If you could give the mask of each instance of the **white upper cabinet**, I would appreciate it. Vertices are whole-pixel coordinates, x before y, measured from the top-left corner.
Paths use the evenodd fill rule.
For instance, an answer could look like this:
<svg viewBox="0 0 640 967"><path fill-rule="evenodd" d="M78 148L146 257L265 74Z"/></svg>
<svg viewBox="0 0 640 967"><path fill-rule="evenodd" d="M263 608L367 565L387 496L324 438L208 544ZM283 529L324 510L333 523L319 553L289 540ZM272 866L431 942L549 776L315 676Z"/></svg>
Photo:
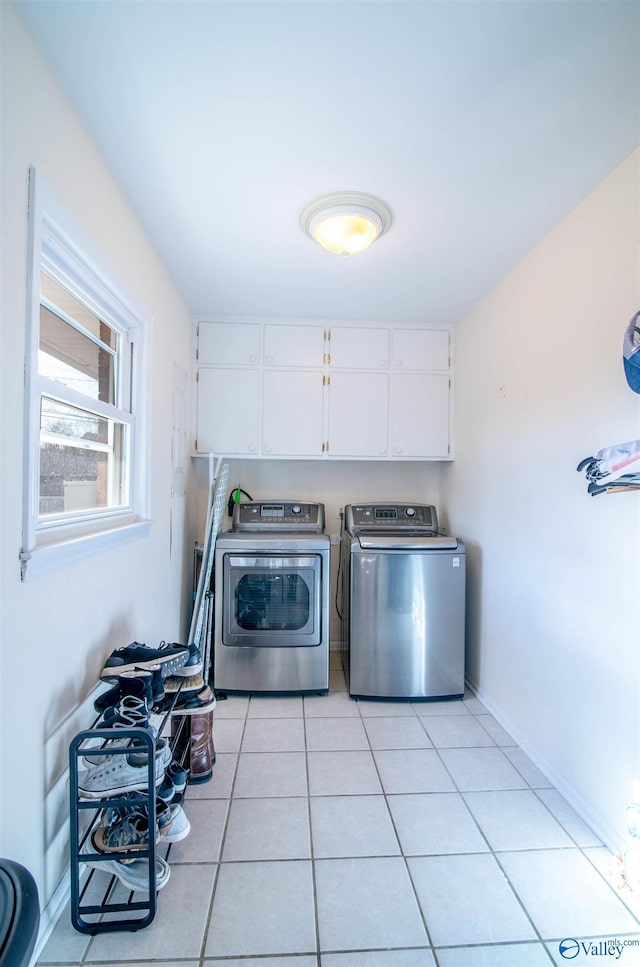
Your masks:
<svg viewBox="0 0 640 967"><path fill-rule="evenodd" d="M253 323L199 322L198 329L195 452L232 456L316 459L408 460L451 460L450 429L450 332L446 329L423 329L392 325L331 325L265 321Z"/></svg>
<svg viewBox="0 0 640 967"><path fill-rule="evenodd" d="M258 366L260 359L260 324L213 322L201 322L198 327L198 365L203 366L209 365L226 366Z"/></svg>
<svg viewBox="0 0 640 967"><path fill-rule="evenodd" d="M445 374L397 373L392 377L389 427L390 441L390 457L395 459L438 458L447 459L449 455L449 375Z"/></svg>
<svg viewBox="0 0 640 967"><path fill-rule="evenodd" d="M392 335L392 370L434 371L448 371L450 365L449 330L441 330L395 329Z"/></svg>
<svg viewBox="0 0 640 967"><path fill-rule="evenodd" d="M332 327L330 331L329 353L331 369L388 370L390 357L390 334L388 329L349 327Z"/></svg>
<svg viewBox="0 0 640 967"><path fill-rule="evenodd" d="M200 368L197 386L197 406L196 451L200 453L213 453L229 455L256 456L260 451L260 423L261 401L260 371L255 369Z"/></svg>
<svg viewBox="0 0 640 967"><path fill-rule="evenodd" d="M323 454L323 398L324 390L322 372L283 370L265 370L263 376L262 454L266 456L276 456L317 457Z"/></svg>
<svg viewBox="0 0 640 967"><path fill-rule="evenodd" d="M264 333L264 362L266 366L305 368L311 367L322 368L324 363L325 345L325 327L316 326L265 324Z"/></svg>
<svg viewBox="0 0 640 967"><path fill-rule="evenodd" d="M389 378L387 374L355 372L333 372L331 376L329 399L328 448L328 457L374 458L379 460L388 456L388 408Z"/></svg>

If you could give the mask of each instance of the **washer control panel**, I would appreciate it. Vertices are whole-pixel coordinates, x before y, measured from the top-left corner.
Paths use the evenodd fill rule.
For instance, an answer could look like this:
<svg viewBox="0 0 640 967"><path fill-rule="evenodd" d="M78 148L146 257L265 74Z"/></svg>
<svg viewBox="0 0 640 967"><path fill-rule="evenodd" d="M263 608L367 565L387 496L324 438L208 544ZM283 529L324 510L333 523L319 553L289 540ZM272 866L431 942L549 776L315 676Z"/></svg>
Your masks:
<svg viewBox="0 0 640 967"><path fill-rule="evenodd" d="M348 532L355 534L370 532L382 533L415 532L426 534L438 534L437 512L435 506L422 504L369 503L367 504L349 505L345 506L345 525Z"/></svg>
<svg viewBox="0 0 640 967"><path fill-rule="evenodd" d="M324 533L324 505L320 503L289 500L253 501L235 503L232 521L232 530L236 532L249 531L301 531L315 533Z"/></svg>

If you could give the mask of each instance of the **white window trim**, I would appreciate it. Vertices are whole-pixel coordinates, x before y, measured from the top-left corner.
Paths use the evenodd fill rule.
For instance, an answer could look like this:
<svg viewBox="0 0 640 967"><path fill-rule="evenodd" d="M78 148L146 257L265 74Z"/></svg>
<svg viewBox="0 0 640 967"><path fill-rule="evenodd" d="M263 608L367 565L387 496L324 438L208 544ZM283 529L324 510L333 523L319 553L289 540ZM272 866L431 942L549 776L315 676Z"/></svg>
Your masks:
<svg viewBox="0 0 640 967"><path fill-rule="evenodd" d="M149 499L148 464L149 455L147 367L144 363L150 338L151 318L134 305L105 264L105 260L88 239L38 172L30 169L27 286L27 325L25 359L25 437L23 479L23 545L20 555L22 580L149 534L151 523L148 516ZM40 394L43 389L43 378L38 375L40 307L40 273L42 268L63 284L94 312L115 328L127 332L136 349L132 371L125 374L131 385L131 428L134 433L130 469L130 505L127 509L91 512L79 520L38 527L39 503Z"/></svg>

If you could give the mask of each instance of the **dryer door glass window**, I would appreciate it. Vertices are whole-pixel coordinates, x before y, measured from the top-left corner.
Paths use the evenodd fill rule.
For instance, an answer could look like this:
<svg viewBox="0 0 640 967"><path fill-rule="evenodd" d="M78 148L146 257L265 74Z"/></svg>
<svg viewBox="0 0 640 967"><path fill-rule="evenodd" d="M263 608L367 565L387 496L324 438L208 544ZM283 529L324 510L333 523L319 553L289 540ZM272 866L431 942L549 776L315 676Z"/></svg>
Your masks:
<svg viewBox="0 0 640 967"><path fill-rule="evenodd" d="M269 555L243 556L228 554L224 560L223 644L238 647L314 646L321 643L321 559L320 555L288 556Z"/></svg>

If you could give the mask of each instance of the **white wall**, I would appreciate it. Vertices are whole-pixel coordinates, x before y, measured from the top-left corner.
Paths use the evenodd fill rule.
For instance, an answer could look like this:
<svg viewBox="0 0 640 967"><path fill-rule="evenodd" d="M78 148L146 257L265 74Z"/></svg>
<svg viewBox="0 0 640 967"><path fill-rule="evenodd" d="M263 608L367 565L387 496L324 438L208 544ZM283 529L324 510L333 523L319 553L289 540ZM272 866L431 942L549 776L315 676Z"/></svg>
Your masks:
<svg viewBox="0 0 640 967"><path fill-rule="evenodd" d="M76 713L91 693L104 660L113 649L135 639L154 645L162 639L181 640L187 624L188 589L180 586L183 568L176 566L175 553L185 547L186 500L171 497L172 382L175 363L183 371L190 370L191 316L134 216L8 3L0 4L2 57L2 276L0 377L2 462L0 517L0 566L1 570L0 633L0 853L24 864L36 876L43 905L49 901L67 862L67 810L64 774L67 739L88 712ZM152 317L150 366L150 465L152 526L150 536L21 583L18 555L21 545L23 423L22 418L26 280L27 178L29 164L37 168L105 258L123 287Z"/></svg>
<svg viewBox="0 0 640 967"><path fill-rule="evenodd" d="M238 460L228 460L228 493L239 486L256 499L291 499L317 501L325 504L326 532L336 537L341 534L340 510L347 504L363 501L410 501L439 504L440 464L436 462L314 461ZM192 503L198 514L197 533L202 535L204 531L208 482L208 460L199 458L196 462L196 480L198 499ZM341 625L335 610L335 598L339 547L333 544L331 556L331 591L332 621L330 635L330 648L339 650L342 633ZM223 530L230 529L231 520L225 515Z"/></svg>
<svg viewBox="0 0 640 967"><path fill-rule="evenodd" d="M628 388L622 371L621 346L625 325L638 307L639 152L628 158L456 326L456 462L443 468L440 496L452 529L469 544L468 677L488 706L612 846L618 846L626 831L625 806L632 798L634 781L640 778L638 755L640 607L640 493L588 497L584 474L575 472L579 461L608 445L640 437L640 398Z"/></svg>

